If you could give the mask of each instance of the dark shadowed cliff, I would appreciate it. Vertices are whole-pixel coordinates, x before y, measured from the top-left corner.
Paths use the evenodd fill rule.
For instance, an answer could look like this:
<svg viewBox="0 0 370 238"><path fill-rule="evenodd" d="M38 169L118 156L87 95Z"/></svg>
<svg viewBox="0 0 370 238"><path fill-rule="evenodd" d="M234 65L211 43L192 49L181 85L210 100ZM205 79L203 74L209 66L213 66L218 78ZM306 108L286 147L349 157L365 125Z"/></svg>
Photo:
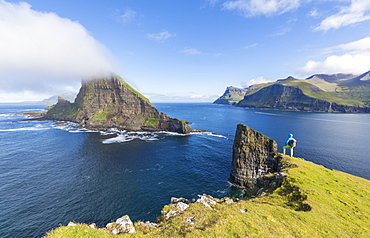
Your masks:
<svg viewBox="0 0 370 238"><path fill-rule="evenodd" d="M158 111L149 101L148 99L134 89L118 76L113 74L111 76L105 77L101 77L83 81L79 92L74 103L72 103L62 98L58 98L58 103L51 109L49 110L44 118L50 120L56 120L71 121L88 128L111 128L113 127L125 130L134 131L168 131L182 133L189 133L193 130L188 126L188 122L182 120L171 118L167 115Z"/></svg>
<svg viewBox="0 0 370 238"><path fill-rule="evenodd" d="M245 189L252 189L259 186L264 183L262 177L267 174L274 173L279 171L279 164L280 158L277 153L277 143L273 140L261 133L243 124L238 124L236 132L233 146L232 165L232 169L229 180L234 186Z"/></svg>

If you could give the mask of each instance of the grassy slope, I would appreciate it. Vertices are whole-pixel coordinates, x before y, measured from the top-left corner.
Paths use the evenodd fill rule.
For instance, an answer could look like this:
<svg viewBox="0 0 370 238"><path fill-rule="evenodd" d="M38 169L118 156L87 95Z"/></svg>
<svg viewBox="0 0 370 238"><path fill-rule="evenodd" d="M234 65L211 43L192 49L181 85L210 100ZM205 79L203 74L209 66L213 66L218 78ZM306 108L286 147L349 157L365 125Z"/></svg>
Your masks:
<svg viewBox="0 0 370 238"><path fill-rule="evenodd" d="M356 86L351 84L347 86L339 85L340 82L336 83L330 83L316 77L308 80L290 78L282 80L276 82L268 83L253 85L252 89L246 95L250 95L256 92L265 87L275 84L281 84L287 86L294 86L298 87L302 90L305 95L315 98L330 102L334 102L342 105L357 106L364 106L363 102L365 99L363 95L369 94L363 87Z"/></svg>
<svg viewBox="0 0 370 238"><path fill-rule="evenodd" d="M137 234L131 234L117 235L124 237L147 237L146 233L150 233L154 237L267 237L370 237L370 228L368 224L370 220L370 181L365 179L334 170L330 170L318 165L296 158L284 157L285 170L289 175L284 180L282 186L274 190L270 187L266 196L261 196L256 198L233 203L229 205L223 202L216 204L212 210L199 203L192 204L188 209L177 216L168 220L160 219L160 228L144 228L136 223ZM104 229L96 230L82 224L75 227L60 227L50 233L48 237L118 237L108 234ZM191 225L186 220L192 216L195 224ZM310 208L309 211L299 211L301 206Z"/></svg>

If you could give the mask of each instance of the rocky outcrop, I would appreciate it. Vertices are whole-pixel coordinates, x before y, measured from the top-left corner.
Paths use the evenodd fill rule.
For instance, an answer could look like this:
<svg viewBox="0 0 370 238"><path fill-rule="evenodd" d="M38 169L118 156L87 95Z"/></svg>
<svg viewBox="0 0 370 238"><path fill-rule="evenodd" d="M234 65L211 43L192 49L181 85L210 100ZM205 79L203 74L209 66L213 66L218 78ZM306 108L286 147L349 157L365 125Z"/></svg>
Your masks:
<svg viewBox="0 0 370 238"><path fill-rule="evenodd" d="M115 235L123 233L135 233L136 231L134 226L129 216L127 215L117 219L115 222L109 223L106 226L107 230L111 231L113 235Z"/></svg>
<svg viewBox="0 0 370 238"><path fill-rule="evenodd" d="M237 103L244 98L244 97L246 93L247 89L243 89L235 87L229 86L231 87L227 87L227 88L223 95L220 97L215 101L214 100L214 104L222 104L233 105Z"/></svg>
<svg viewBox="0 0 370 238"><path fill-rule="evenodd" d="M230 174L229 181L236 187L244 189L251 189L257 187L260 182L260 178L264 175L271 173L278 172L279 170L279 164L280 158L277 154L277 143L268 137L243 124L238 124L233 146L232 165L232 170Z"/></svg>
<svg viewBox="0 0 370 238"><path fill-rule="evenodd" d="M255 93L250 95L246 95L236 106L240 107L273 109L284 110L304 111L327 112L347 112L351 113L366 112L370 112L370 108L366 107L359 107L342 105L322 100L305 95L301 89L295 86L287 86L280 84L274 84L261 89Z"/></svg>
<svg viewBox="0 0 370 238"><path fill-rule="evenodd" d="M171 118L165 114L160 112L150 103L148 99L134 89L121 78L113 74L107 77L101 77L83 81L79 92L74 103L72 103L60 97L58 99L58 103L51 109L47 113L44 119L53 120L60 120L71 121L79 124L84 127L91 128L117 128L130 131L169 131L187 134L193 130L187 125L191 123L182 120Z"/></svg>

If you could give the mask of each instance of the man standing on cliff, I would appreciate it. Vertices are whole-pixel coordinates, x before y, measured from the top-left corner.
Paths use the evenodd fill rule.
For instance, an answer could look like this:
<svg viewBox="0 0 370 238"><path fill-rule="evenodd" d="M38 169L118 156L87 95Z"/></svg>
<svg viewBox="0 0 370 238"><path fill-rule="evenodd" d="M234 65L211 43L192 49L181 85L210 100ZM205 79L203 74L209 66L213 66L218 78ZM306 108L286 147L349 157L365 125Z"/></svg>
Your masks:
<svg viewBox="0 0 370 238"><path fill-rule="evenodd" d="M285 146L283 148L283 154L285 154L286 150L286 148L290 148L290 156L293 157L293 150L295 146L296 148L296 141L293 137L293 134L289 134L288 137L287 141L285 142Z"/></svg>

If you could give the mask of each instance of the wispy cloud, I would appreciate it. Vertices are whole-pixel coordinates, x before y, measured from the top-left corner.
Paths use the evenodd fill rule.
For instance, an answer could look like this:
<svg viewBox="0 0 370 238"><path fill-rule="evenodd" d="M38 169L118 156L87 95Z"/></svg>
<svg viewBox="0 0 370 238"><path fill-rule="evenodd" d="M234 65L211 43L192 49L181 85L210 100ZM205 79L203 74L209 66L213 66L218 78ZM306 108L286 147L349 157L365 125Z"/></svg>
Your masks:
<svg viewBox="0 0 370 238"><path fill-rule="evenodd" d="M124 23L129 23L133 21L136 17L137 16L137 12L136 12L130 8L127 8L125 9L123 14L118 16L119 19Z"/></svg>
<svg viewBox="0 0 370 238"><path fill-rule="evenodd" d="M217 2L219 2L219 0L205 0L207 4L208 4L212 7L216 5Z"/></svg>
<svg viewBox="0 0 370 238"><path fill-rule="evenodd" d="M0 0L0 42L0 91L4 93L29 91L30 92L44 92L47 90L55 90L64 86L79 82L82 77L101 72L114 70L114 62L110 53L107 48L90 35L88 31L80 24L69 19L61 17L54 13L40 12L31 9L31 5L25 2L15 3L11 3Z"/></svg>
<svg viewBox="0 0 370 238"><path fill-rule="evenodd" d="M236 10L242 13L246 17L251 17L261 15L279 15L299 7L302 0L234 0L232 1L228 1L223 4L224 9L231 10Z"/></svg>
<svg viewBox="0 0 370 238"><path fill-rule="evenodd" d="M258 43L252 43L254 44L247 45L242 48L242 49L247 50L258 46Z"/></svg>
<svg viewBox="0 0 370 238"><path fill-rule="evenodd" d="M348 43L335 46L327 48L322 50L326 54L325 58L320 61L311 60L306 63L304 67L298 69L299 72L307 74L324 73L328 74L337 73L345 73L360 74L369 70L370 70L370 36L362 39Z"/></svg>
<svg viewBox="0 0 370 238"><path fill-rule="evenodd" d="M222 55L221 53L213 53L198 51L200 50L191 47L187 47L180 51L180 52L186 55L196 55L209 56L218 57Z"/></svg>
<svg viewBox="0 0 370 238"><path fill-rule="evenodd" d="M203 53L201 52L196 49L189 47L186 48L181 51L181 52L186 55L199 55Z"/></svg>
<svg viewBox="0 0 370 238"><path fill-rule="evenodd" d="M263 83L272 82L266 79L261 76L259 77L255 78L248 81L245 81L241 82L241 86L244 88L248 88L250 86L255 84L259 84Z"/></svg>
<svg viewBox="0 0 370 238"><path fill-rule="evenodd" d="M337 29L341 27L355 24L370 19L370 0L351 0L351 5L342 7L339 13L330 16L323 20L313 31L323 31L325 32L331 29Z"/></svg>
<svg viewBox="0 0 370 238"><path fill-rule="evenodd" d="M319 14L318 10L315 8L311 10L307 15L311 17L315 17L314 18L318 16Z"/></svg>
<svg viewBox="0 0 370 238"><path fill-rule="evenodd" d="M275 37L277 37L285 35L289 33L293 28L297 20L296 18L293 18L289 20L284 24L283 24L277 28L275 32L270 35L270 36Z"/></svg>
<svg viewBox="0 0 370 238"><path fill-rule="evenodd" d="M146 37L153 40L160 42L164 42L166 40L170 38L176 37L176 33L170 33L166 30L163 31L158 33L152 33L146 34Z"/></svg>

